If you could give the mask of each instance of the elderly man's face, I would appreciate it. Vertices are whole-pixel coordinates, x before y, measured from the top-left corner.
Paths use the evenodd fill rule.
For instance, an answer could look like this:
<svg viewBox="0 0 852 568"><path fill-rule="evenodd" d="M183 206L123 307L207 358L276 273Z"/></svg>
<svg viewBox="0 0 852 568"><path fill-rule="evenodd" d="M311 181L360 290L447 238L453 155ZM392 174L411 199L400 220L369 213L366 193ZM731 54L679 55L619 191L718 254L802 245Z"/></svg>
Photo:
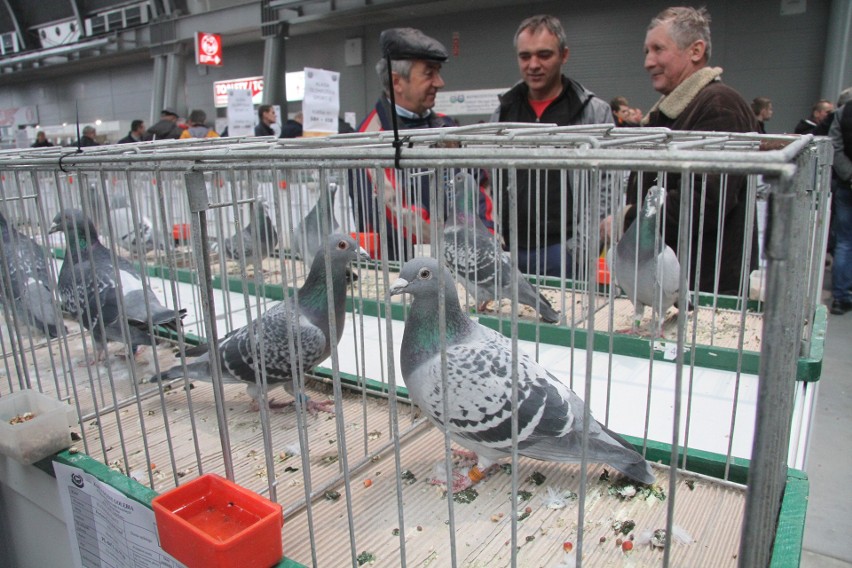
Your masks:
<svg viewBox="0 0 852 568"><path fill-rule="evenodd" d="M533 100L545 100L557 96L561 91L561 68L568 60L569 52L567 48L559 50L559 39L546 28L542 27L533 32L527 28L518 35L517 42L517 55L519 67L523 79L529 88L530 96Z"/></svg>
<svg viewBox="0 0 852 568"><path fill-rule="evenodd" d="M704 44L699 40L684 49L679 48L670 34L671 23L667 22L653 28L647 32L644 47L645 56L644 67L651 77L653 88L664 95L668 95L687 78L704 65Z"/></svg>
<svg viewBox="0 0 852 568"><path fill-rule="evenodd" d="M394 73L393 78L393 86L395 90L395 102L404 108L418 114L422 114L434 107L436 95L439 89L443 88L445 84L440 74L442 65L437 62L421 60L414 60L412 64L411 71L408 79L403 78Z"/></svg>

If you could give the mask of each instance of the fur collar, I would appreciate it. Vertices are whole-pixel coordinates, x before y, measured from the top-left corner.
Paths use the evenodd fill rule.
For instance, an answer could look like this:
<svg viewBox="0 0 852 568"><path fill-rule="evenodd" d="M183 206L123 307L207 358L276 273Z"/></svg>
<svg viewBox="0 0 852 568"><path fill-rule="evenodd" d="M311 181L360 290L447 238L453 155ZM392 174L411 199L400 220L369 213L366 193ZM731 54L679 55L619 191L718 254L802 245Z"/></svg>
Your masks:
<svg viewBox="0 0 852 568"><path fill-rule="evenodd" d="M705 86L714 81L718 80L723 71L721 67L704 67L687 78L668 95L661 97L642 120L642 125L647 125L651 112L658 110L671 119L676 119L685 109Z"/></svg>

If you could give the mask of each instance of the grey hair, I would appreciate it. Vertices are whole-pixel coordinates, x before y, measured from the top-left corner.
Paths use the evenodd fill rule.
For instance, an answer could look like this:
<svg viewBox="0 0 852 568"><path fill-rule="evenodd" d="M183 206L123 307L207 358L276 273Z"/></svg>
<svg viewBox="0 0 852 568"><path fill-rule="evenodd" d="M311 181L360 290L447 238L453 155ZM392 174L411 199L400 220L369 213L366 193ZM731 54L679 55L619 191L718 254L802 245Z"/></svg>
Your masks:
<svg viewBox="0 0 852 568"><path fill-rule="evenodd" d="M836 107L839 107L843 105L852 100L852 87L848 87L839 94Z"/></svg>
<svg viewBox="0 0 852 568"><path fill-rule="evenodd" d="M652 19L647 29L649 31L659 26L671 22L670 35L680 50L686 49L696 41L701 40L705 43L705 58L709 62L711 54L711 34L710 30L711 16L705 8L696 9L691 7L671 7L664 10Z"/></svg>
<svg viewBox="0 0 852 568"><path fill-rule="evenodd" d="M532 34L542 28L546 29L552 33L559 41L559 51L561 52L567 48L567 37L563 27L559 19L550 15L538 15L527 18L521 22L515 34L513 42L514 47L517 48L518 38L523 31L529 30Z"/></svg>
<svg viewBox="0 0 852 568"><path fill-rule="evenodd" d="M392 72L397 74L402 78L409 79L413 61L408 59L403 60L391 60L391 68ZM387 61L385 58L381 58L376 65L376 71L385 92L390 92L391 87L390 80L387 69Z"/></svg>

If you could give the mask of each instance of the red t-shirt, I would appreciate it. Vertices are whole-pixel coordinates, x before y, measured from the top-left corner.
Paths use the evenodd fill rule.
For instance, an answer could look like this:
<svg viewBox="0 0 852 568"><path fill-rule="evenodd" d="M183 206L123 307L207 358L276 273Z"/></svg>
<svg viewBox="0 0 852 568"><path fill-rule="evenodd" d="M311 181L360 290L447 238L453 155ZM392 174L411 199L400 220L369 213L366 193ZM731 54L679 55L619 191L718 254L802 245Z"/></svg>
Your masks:
<svg viewBox="0 0 852 568"><path fill-rule="evenodd" d="M549 105L557 97L555 97L545 100L535 100L529 99L529 102L536 115L537 118L540 118L544 111Z"/></svg>

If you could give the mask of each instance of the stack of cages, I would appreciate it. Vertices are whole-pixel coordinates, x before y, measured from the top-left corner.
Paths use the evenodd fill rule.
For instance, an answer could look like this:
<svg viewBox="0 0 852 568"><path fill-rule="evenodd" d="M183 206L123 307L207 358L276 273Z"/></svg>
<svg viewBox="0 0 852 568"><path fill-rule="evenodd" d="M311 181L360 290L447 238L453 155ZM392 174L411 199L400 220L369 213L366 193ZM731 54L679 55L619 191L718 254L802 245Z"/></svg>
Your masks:
<svg viewBox="0 0 852 568"><path fill-rule="evenodd" d="M76 410L77 449L157 493L210 473L217 473L282 505L284 556L304 565L460 566L605 565L627 559L643 566L758 566L799 554L803 519L778 511L802 506L808 488L804 468L827 317L820 303L829 205L830 146L811 137L782 137L593 126L564 128L494 124L400 133L406 142L396 151L392 133L353 134L293 141L240 139L105 146L73 154L57 148L0 153L4 367L0 396L30 388L67 402ZM652 246L667 259L617 264L617 248L652 185L669 196L651 219ZM429 267L435 280L456 276L455 294L439 286L437 313L424 314L400 288L420 278L399 279L407 258L439 258ZM526 227L537 217L551 219L560 244L550 276L519 272L519 243L542 244ZM614 469L595 419L652 464L653 483L639 483ZM485 333L465 349L459 347L453 303L460 303L463 317L504 336L504 343ZM634 316L639 298L615 283L637 280L648 265L654 298L641 316ZM471 473L484 447L497 447L503 458L476 484ZM51 332L34 314L24 283L41 282L42 317L60 322ZM460 225L484 218L483 238L462 251ZM334 251L354 244L366 248L371 260L353 254L342 277ZM69 209L92 221L77 239L70 239ZM156 310L185 311L182 321L154 323ZM69 257L98 268L61 276ZM475 214L458 215L471 200L459 197L467 183L479 207ZM736 238L725 225L736 208L744 225ZM432 374L418 368L430 346L435 347ZM566 387L577 393L570 406L553 406ZM531 440L526 428L544 413L548 420ZM465 282L459 262L481 261ZM411 403L417 392L434 404L421 410ZM87 302L69 303L70 289L83 290ZM93 230L106 251L95 260ZM39 274L20 270L27 263L44 265ZM449 414L453 438L439 418ZM406 321L413 335L403 349Z"/></svg>

